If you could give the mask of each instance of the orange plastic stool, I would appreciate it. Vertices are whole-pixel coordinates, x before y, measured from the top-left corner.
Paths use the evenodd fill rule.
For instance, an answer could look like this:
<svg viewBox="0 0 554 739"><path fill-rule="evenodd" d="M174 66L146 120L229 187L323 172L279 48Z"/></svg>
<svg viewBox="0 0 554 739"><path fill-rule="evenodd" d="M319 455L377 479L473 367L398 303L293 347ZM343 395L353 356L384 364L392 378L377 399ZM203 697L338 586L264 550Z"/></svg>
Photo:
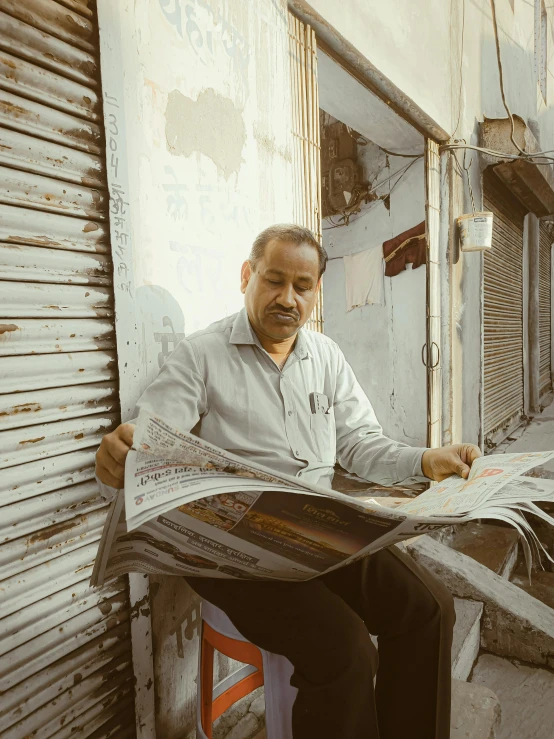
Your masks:
<svg viewBox="0 0 554 739"><path fill-rule="evenodd" d="M199 677L200 703L200 714L201 728L207 739L212 739L212 723L236 702L264 684L263 660L261 651L256 646L249 642L236 640L217 632L207 623L203 620L200 647L200 673ZM214 649L228 657L247 664L231 676L232 681L228 687L225 680L218 687L217 694L214 696L213 679Z"/></svg>
<svg viewBox="0 0 554 739"><path fill-rule="evenodd" d="M212 739L212 723L233 704L264 684L266 739L292 739L292 711L298 690L290 684L294 669L292 665L283 655L274 654L258 647L247 640L236 628L223 611L204 599L202 603L202 622L199 655L197 702L197 739ZM214 650L243 663L241 667L213 687Z"/></svg>

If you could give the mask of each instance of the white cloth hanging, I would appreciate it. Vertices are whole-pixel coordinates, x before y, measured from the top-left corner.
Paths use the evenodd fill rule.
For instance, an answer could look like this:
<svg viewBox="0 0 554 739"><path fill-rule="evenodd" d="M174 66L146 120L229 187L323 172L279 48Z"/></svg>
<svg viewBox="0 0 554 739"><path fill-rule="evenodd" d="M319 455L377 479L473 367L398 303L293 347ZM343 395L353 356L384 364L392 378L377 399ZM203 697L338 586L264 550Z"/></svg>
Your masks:
<svg viewBox="0 0 554 739"><path fill-rule="evenodd" d="M385 266L382 245L361 252L343 257L345 273L346 295L346 312L367 304L375 304L384 305L384 272Z"/></svg>

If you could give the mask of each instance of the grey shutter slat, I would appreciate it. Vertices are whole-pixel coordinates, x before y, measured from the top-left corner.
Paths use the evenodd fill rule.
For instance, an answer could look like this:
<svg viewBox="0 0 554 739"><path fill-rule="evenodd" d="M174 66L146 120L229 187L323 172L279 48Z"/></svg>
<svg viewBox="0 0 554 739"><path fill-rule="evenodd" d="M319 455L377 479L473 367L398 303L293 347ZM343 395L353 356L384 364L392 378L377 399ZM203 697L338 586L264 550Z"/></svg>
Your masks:
<svg viewBox="0 0 554 739"><path fill-rule="evenodd" d="M539 257L539 322L540 344L539 387L541 397L550 391L552 387L551 365L551 249L553 241L551 227L541 223L540 230Z"/></svg>
<svg viewBox="0 0 554 739"><path fill-rule="evenodd" d="M484 208L494 213L492 249L484 255L484 436L490 438L503 429L509 430L511 424L523 415L524 403L523 347L523 225L525 213L521 205L500 182L493 173L487 170L484 174Z"/></svg>

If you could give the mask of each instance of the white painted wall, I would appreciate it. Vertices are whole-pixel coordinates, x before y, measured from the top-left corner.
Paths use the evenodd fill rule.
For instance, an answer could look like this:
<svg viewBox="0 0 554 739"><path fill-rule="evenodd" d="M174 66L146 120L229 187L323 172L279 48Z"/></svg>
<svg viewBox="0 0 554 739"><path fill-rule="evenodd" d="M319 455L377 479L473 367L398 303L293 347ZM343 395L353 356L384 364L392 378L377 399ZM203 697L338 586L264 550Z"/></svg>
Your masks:
<svg viewBox="0 0 554 739"><path fill-rule="evenodd" d="M112 203L111 234L114 254L116 323L123 414L129 419L139 394L154 377L177 340L240 308L239 271L255 235L270 223L292 220L291 151L287 14L285 0L168 2L161 0L98 0L109 180ZM150 583L155 680L157 736L166 739L194 735L198 620L197 601L177 578L158 578ZM139 717L148 723L150 716L140 716L149 686L147 679L148 647L142 640L148 633L149 605L142 602L134 646L135 666L139 660ZM141 735L151 739L151 725Z"/></svg>
<svg viewBox="0 0 554 739"><path fill-rule="evenodd" d="M330 258L324 280L324 300L325 332L339 344L353 368L360 383L367 394L386 433L393 438L417 446L426 446L426 372L421 360L421 350L425 340L426 292L426 270L423 266L415 270L409 269L394 278L385 277L385 305L368 305L346 312L344 266L341 256L353 254L378 245L425 220L424 160L418 160L391 193L389 211L381 201L368 205L348 226L329 229L330 223L324 223L324 243ZM389 166L381 170L379 178L384 179L405 165L407 160L389 157ZM370 157L362 155L362 163ZM373 158L369 148L367 154Z"/></svg>

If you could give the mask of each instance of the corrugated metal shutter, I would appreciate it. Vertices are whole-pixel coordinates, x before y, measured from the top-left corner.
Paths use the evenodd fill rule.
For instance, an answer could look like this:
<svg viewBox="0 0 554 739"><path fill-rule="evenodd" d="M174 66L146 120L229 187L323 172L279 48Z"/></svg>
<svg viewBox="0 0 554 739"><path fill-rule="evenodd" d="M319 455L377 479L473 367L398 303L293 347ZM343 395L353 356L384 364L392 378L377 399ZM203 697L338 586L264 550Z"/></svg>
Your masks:
<svg viewBox="0 0 554 739"><path fill-rule="evenodd" d="M94 481L94 454L102 435L118 422L118 400L107 202L95 8L93 0L0 0L0 481L0 734L4 739L135 736L127 578L118 578L101 590L90 590L88 581L107 510Z"/></svg>
<svg viewBox="0 0 554 739"><path fill-rule="evenodd" d="M551 261L551 249L553 241L551 227L541 223L540 230L539 257L539 320L540 342L540 373L539 384L541 397L552 389L551 365Z"/></svg>
<svg viewBox="0 0 554 739"><path fill-rule="evenodd" d="M484 171L484 208L494 213L493 238L492 249L484 256L484 435L490 439L496 432L507 431L523 414L524 402L523 345L523 227L525 210L489 169Z"/></svg>

